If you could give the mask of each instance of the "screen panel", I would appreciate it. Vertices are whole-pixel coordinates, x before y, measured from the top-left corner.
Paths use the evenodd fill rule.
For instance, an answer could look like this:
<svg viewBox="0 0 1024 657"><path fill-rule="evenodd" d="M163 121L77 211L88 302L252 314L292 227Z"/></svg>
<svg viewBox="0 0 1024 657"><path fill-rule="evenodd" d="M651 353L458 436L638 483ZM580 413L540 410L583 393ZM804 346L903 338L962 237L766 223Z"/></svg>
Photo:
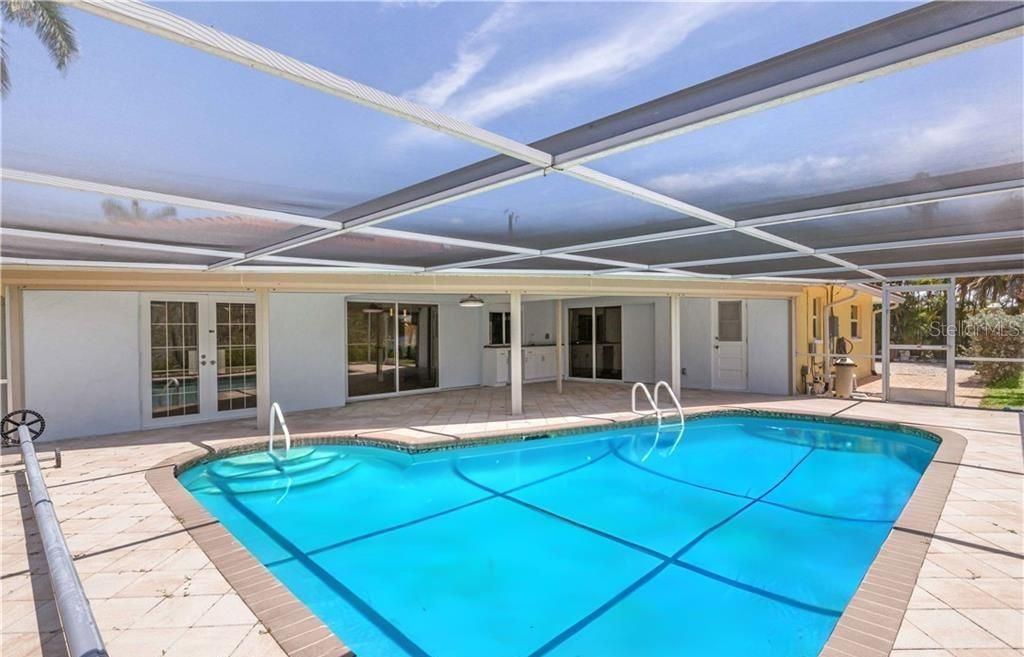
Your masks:
<svg viewBox="0 0 1024 657"><path fill-rule="evenodd" d="M816 248L825 248L877 243L883 241L899 241L1022 230L1024 226L1024 194L1018 190L989 195L843 215L806 221L760 226L766 232Z"/></svg>
<svg viewBox="0 0 1024 657"><path fill-rule="evenodd" d="M16 29L5 33L11 60L12 91L4 100L3 166L255 207L321 216L489 156L491 151L274 76L76 10L68 13L82 49L64 76L55 70L31 30Z"/></svg>
<svg viewBox="0 0 1024 657"><path fill-rule="evenodd" d="M385 227L458 238L473 239L531 248L549 248L673 229L706 226L705 222L559 174L551 174L504 187L451 203L394 219L384 223Z"/></svg>
<svg viewBox="0 0 1024 657"><path fill-rule="evenodd" d="M391 3L384 9L369 3L275 2L175 3L173 11L387 91L427 105L521 141L531 141L684 88L913 6L908 2L810 3L666 3L621 1L596 3ZM380 66L381 57L401 52L402 66ZM345 25L345 39L339 39L338 25Z"/></svg>
<svg viewBox="0 0 1024 657"><path fill-rule="evenodd" d="M1020 129L1024 115L1024 49L1020 38L964 53L738 118L593 162L594 168L740 220L809 206L802 199L900 183L913 187L916 180L1009 165L1019 166L1024 159L1024 138Z"/></svg>
<svg viewBox="0 0 1024 657"><path fill-rule="evenodd" d="M836 265L814 257L798 256L789 258L766 260L754 260L741 262L699 266L687 266L682 268L696 273L719 275L743 275L754 274L775 275L774 272L778 272L830 268Z"/></svg>
<svg viewBox="0 0 1024 657"><path fill-rule="evenodd" d="M564 271L596 271L613 268L609 265L580 261L546 257L538 257L484 265L475 268L483 270L541 270Z"/></svg>
<svg viewBox="0 0 1024 657"><path fill-rule="evenodd" d="M981 275L987 272L998 273L1005 272L1024 273L1024 254L1019 260L982 263L960 263L937 265L890 268L875 270L890 280L911 280L961 274L976 274Z"/></svg>
<svg viewBox="0 0 1024 657"><path fill-rule="evenodd" d="M386 264L419 267L429 267L508 254L459 246L356 233L346 233L282 252L280 256Z"/></svg>
<svg viewBox="0 0 1024 657"><path fill-rule="evenodd" d="M5 180L2 184L1 204L4 227L80 235L245 251L267 243L293 238L314 231L312 227L248 216L227 215L213 211L141 201L133 199Z"/></svg>
<svg viewBox="0 0 1024 657"><path fill-rule="evenodd" d="M892 263L925 261L930 260L946 260L962 258L978 258L1019 254L1024 253L1024 231L1016 239L986 240L917 247L888 249L861 253L842 253L843 259L868 267Z"/></svg>
<svg viewBox="0 0 1024 657"><path fill-rule="evenodd" d="M210 265L222 259L215 257L88 244L76 243L5 235L0 237L0 256L7 258L17 258L138 263L159 264Z"/></svg>

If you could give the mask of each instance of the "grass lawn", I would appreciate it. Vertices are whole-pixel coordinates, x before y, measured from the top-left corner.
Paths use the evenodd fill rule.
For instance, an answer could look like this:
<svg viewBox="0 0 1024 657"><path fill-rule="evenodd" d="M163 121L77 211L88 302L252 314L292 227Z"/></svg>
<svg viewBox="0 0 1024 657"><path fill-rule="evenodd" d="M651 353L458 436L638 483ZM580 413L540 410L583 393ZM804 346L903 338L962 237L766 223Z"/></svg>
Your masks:
<svg viewBox="0 0 1024 657"><path fill-rule="evenodd" d="M996 381L986 388L981 404L982 408L1002 409L1008 407L1016 409L1024 409L1024 374L1007 377Z"/></svg>

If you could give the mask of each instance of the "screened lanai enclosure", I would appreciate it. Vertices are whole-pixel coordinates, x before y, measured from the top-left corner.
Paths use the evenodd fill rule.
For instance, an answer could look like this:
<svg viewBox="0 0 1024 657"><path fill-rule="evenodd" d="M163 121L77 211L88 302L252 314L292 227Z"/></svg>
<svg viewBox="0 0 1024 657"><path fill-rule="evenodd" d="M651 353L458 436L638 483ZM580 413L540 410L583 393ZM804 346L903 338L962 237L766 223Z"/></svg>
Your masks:
<svg viewBox="0 0 1024 657"><path fill-rule="evenodd" d="M251 272L272 271L539 274L631 277L866 282L1022 271L1022 118L1022 5L1016 2L739 4L640 3L558 4L177 3L165 5L85 0L68 6L82 51L65 73L56 72L29 30L7 30L13 88L4 100L2 257L4 266L116 267Z"/></svg>

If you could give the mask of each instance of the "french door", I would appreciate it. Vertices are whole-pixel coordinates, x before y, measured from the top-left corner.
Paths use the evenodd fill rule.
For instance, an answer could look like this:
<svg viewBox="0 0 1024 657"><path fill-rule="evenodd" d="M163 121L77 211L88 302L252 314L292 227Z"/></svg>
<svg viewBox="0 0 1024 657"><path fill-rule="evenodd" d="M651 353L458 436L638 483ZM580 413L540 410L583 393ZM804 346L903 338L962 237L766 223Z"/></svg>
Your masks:
<svg viewBox="0 0 1024 657"><path fill-rule="evenodd" d="M143 350L142 367L144 424L148 427L254 415L257 403L256 326L255 302L252 296L189 295L153 294L144 296L142 304Z"/></svg>

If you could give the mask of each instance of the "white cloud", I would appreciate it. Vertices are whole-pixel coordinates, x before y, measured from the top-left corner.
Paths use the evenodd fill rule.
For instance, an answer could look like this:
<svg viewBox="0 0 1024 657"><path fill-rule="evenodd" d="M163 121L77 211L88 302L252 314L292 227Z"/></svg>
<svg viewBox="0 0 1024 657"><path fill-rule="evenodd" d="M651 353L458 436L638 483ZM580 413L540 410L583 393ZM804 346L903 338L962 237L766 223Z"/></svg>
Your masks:
<svg viewBox="0 0 1024 657"><path fill-rule="evenodd" d="M462 39L458 45L456 59L448 68L437 72L423 85L405 94L410 100L436 108L443 108L450 98L474 79L477 74L485 68L498 51L499 47L494 39L495 35L507 26L518 11L517 5L507 2L491 13L481 25Z"/></svg>
<svg viewBox="0 0 1024 657"><path fill-rule="evenodd" d="M584 43L574 45L560 52L543 52L537 62L509 73L486 87L459 95L440 108L447 112L472 123L481 124L505 114L540 101L553 93L592 86L602 86L644 67L675 48L696 30L730 9L726 6L713 3L666 3L640 13L607 32L596 35Z"/></svg>
<svg viewBox="0 0 1024 657"><path fill-rule="evenodd" d="M899 177L924 172L935 174L948 173L948 167L960 170L989 164L998 159L992 156L1002 150L1005 161L1017 161L1021 156L1020 143L996 144L986 137L986 121L994 118L966 105L944 119L910 124L904 127L883 127L872 133L859 133L856 139L827 151L778 160L749 161L715 168L680 171L651 177L641 183L661 192L681 198L716 190L729 190L732 195L740 197L753 190L777 189L784 190L846 189L896 181Z"/></svg>

